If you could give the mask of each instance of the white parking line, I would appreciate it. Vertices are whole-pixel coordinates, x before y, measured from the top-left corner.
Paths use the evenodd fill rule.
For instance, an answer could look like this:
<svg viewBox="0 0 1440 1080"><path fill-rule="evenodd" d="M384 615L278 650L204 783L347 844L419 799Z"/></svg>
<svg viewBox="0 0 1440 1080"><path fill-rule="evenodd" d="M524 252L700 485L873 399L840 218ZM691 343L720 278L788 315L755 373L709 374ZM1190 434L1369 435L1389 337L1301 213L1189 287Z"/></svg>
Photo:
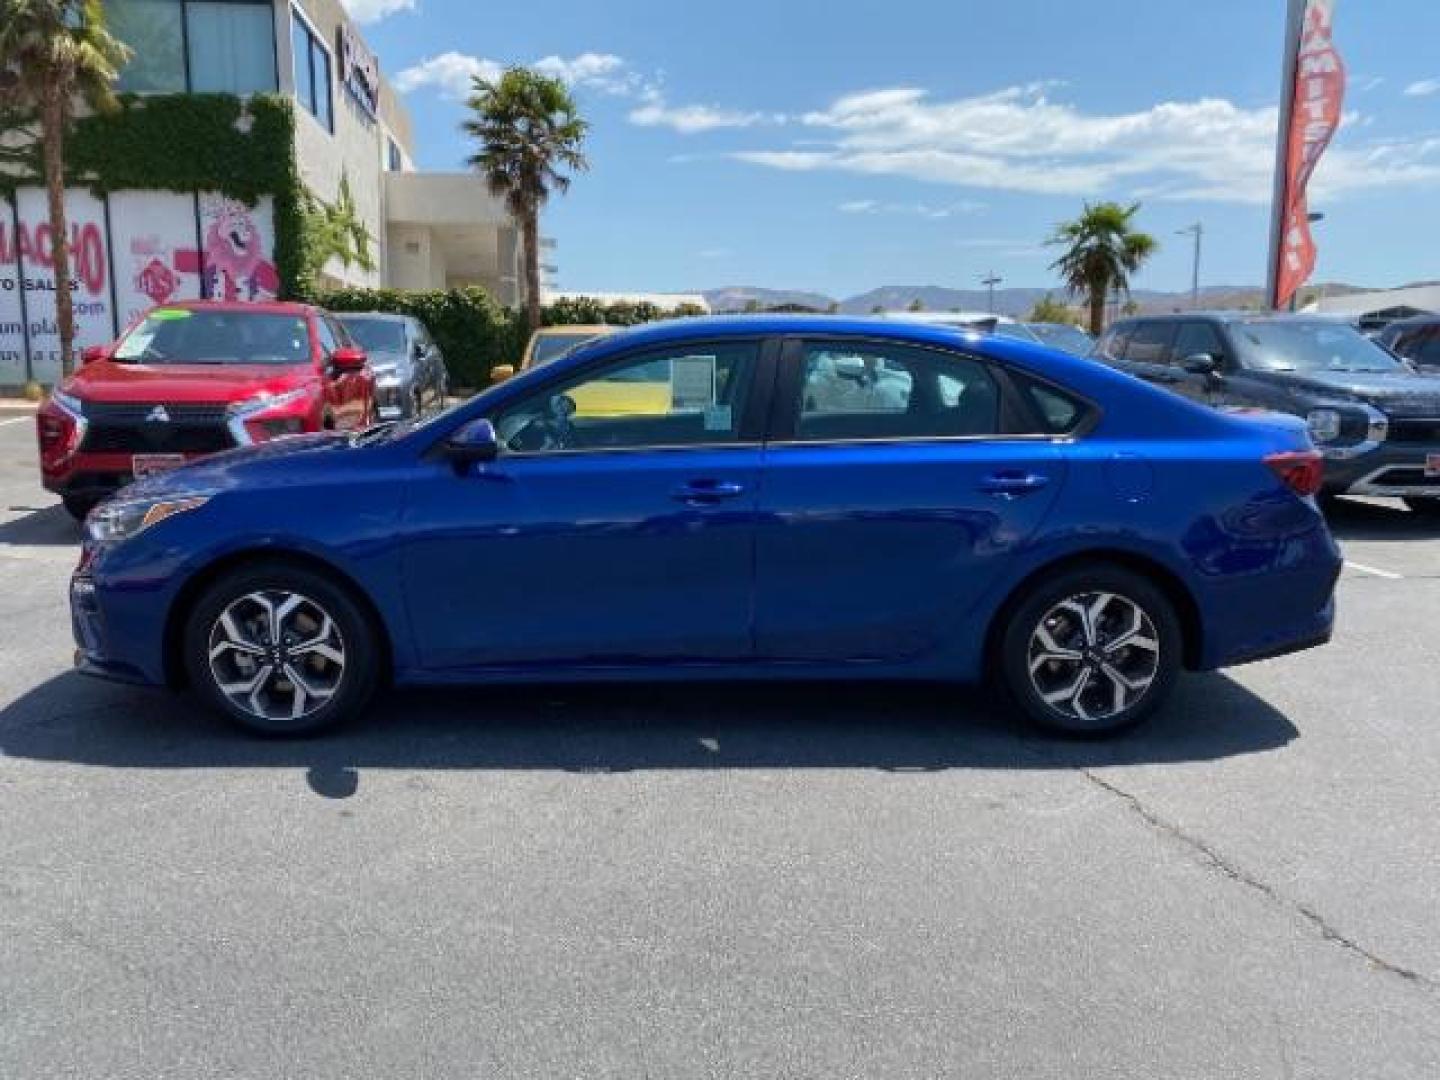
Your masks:
<svg viewBox="0 0 1440 1080"><path fill-rule="evenodd" d="M1345 560L1345 565L1354 570L1388 580L1403 580L1403 575L1389 571L1372 567L1349 560Z"/></svg>
<svg viewBox="0 0 1440 1080"><path fill-rule="evenodd" d="M7 426L13 424L22 423L28 420L33 421L33 416L29 415L0 420L0 427Z"/></svg>

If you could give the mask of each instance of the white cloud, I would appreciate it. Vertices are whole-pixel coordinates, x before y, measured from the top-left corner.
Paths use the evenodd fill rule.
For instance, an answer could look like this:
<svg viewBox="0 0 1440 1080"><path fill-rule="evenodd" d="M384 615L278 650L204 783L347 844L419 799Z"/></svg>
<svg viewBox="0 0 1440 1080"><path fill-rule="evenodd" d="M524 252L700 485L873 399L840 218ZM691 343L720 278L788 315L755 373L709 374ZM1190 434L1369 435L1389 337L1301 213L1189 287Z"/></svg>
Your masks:
<svg viewBox="0 0 1440 1080"><path fill-rule="evenodd" d="M1404 89L1404 95L1414 97L1429 96L1440 93L1440 78L1433 78L1413 82Z"/></svg>
<svg viewBox="0 0 1440 1080"><path fill-rule="evenodd" d="M697 253L699 258L709 260L726 259L734 256L734 251L729 248L720 247L701 250Z"/></svg>
<svg viewBox="0 0 1440 1080"><path fill-rule="evenodd" d="M342 4L350 15L358 22L362 24L372 23L398 12L416 10L416 0L342 0Z"/></svg>
<svg viewBox="0 0 1440 1080"><path fill-rule="evenodd" d="M913 215L931 219L944 219L959 214L970 214L983 212L987 206L983 203L967 200L938 206L922 203L881 202L876 200L854 200L839 204L836 209L845 214L882 214Z"/></svg>
<svg viewBox="0 0 1440 1080"><path fill-rule="evenodd" d="M703 105L671 106L658 97L631 111L628 117L631 123L644 127L666 127L680 134L693 134L725 128L747 128L773 118L759 112L746 112Z"/></svg>
<svg viewBox="0 0 1440 1080"><path fill-rule="evenodd" d="M548 55L528 65L546 76L559 79L573 87L583 87L618 96L643 97L649 93L649 82L629 68L621 56L586 51L571 58ZM471 92L473 78L477 76L492 81L500 77L506 65L494 60L452 51L426 59L398 73L395 79L396 88L404 93L431 86L447 97L463 100Z"/></svg>
<svg viewBox="0 0 1440 1080"><path fill-rule="evenodd" d="M490 80L498 79L503 69L498 63L454 51L450 51L427 59L398 73L394 81L396 89L402 93L409 93L422 88L434 88L447 97L462 99L469 95L474 77Z"/></svg>
<svg viewBox="0 0 1440 1080"><path fill-rule="evenodd" d="M747 150L731 155L738 160L785 171L834 171L903 177L956 186L1069 196L1132 195L1144 192L1148 197L1262 203L1269 199L1277 114L1274 108L1245 109L1221 98L1161 103L1135 113L1093 114L1046 98L1047 85L1033 84L951 101L934 101L921 88L895 87L844 95L826 109L804 114L802 124L833 136L823 148ZM1323 161L1312 188L1322 197L1357 189L1430 183L1440 180L1440 150L1424 139L1377 145L1336 145ZM1341 131L1354 127L1360 118L1348 117Z"/></svg>

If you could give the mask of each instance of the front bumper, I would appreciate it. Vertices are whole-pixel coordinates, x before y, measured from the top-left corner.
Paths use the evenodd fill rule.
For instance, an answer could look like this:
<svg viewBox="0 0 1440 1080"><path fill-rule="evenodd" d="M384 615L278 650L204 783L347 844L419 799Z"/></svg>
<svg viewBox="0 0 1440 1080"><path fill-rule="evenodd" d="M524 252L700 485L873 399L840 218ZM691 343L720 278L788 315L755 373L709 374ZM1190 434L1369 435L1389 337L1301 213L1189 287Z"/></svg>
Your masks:
<svg viewBox="0 0 1440 1080"><path fill-rule="evenodd" d="M1328 493L1409 498L1440 498L1440 476L1425 476L1427 455L1440 455L1440 444L1385 443L1363 454L1341 459L1326 455L1324 488Z"/></svg>
<svg viewBox="0 0 1440 1080"><path fill-rule="evenodd" d="M135 685L164 685L165 679L158 649L127 656L125 645L144 640L145 634L126 633L123 627L116 628L107 616L104 600L92 577L82 569L72 577L69 592L72 628L75 645L74 669L82 674ZM154 661L148 665L139 658L148 654Z"/></svg>

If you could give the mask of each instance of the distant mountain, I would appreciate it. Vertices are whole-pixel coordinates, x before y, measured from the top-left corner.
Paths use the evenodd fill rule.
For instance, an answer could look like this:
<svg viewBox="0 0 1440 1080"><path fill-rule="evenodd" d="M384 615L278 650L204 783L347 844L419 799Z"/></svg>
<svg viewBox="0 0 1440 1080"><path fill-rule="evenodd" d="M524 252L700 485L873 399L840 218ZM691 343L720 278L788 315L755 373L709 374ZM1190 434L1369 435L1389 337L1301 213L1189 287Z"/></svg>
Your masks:
<svg viewBox="0 0 1440 1080"><path fill-rule="evenodd" d="M843 314L867 315L878 308L887 311L903 311L918 299L927 311L987 311L991 301L987 290L941 287L888 285L837 301L826 295L811 292L738 286L702 291L714 312L743 312L752 303L764 311L783 305L798 305L824 312L835 302ZM1038 300L1048 295L1077 307L1082 301L1068 296L1062 288L1002 288L994 293L995 313L1016 318L1024 318ZM1262 308L1265 299L1262 286L1207 286L1200 290L1200 306L1212 309ZM1130 298L1142 313L1156 314L1188 309L1192 302L1189 290L1175 292L1135 289ZM1371 290L1340 283L1306 285L1301 296L1319 295L1336 296Z"/></svg>
<svg viewBox="0 0 1440 1080"><path fill-rule="evenodd" d="M827 310L834 301L829 297L818 293L790 290L780 290L741 286L704 290L703 293L713 312L743 312L752 302L762 309L769 309L783 305L797 305L823 312Z"/></svg>

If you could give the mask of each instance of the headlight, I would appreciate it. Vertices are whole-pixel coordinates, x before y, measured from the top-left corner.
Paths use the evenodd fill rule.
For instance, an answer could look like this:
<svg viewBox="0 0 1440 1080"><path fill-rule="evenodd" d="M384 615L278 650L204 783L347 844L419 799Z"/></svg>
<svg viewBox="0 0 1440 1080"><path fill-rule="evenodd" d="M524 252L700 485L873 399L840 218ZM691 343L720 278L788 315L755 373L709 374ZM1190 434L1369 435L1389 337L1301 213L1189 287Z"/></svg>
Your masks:
<svg viewBox="0 0 1440 1080"><path fill-rule="evenodd" d="M1334 409L1323 408L1311 410L1307 416L1307 423L1311 437L1317 443L1327 443L1338 439L1341 433L1342 419L1340 412Z"/></svg>
<svg viewBox="0 0 1440 1080"><path fill-rule="evenodd" d="M210 495L193 495L174 498L143 499L104 503L90 514L86 521L86 531L89 540L98 546L112 545L132 537L167 518L197 509L209 501Z"/></svg>
<svg viewBox="0 0 1440 1080"><path fill-rule="evenodd" d="M308 396L308 391L302 388L278 394L264 392L246 400L229 405L228 411L231 416L243 418L305 400Z"/></svg>

